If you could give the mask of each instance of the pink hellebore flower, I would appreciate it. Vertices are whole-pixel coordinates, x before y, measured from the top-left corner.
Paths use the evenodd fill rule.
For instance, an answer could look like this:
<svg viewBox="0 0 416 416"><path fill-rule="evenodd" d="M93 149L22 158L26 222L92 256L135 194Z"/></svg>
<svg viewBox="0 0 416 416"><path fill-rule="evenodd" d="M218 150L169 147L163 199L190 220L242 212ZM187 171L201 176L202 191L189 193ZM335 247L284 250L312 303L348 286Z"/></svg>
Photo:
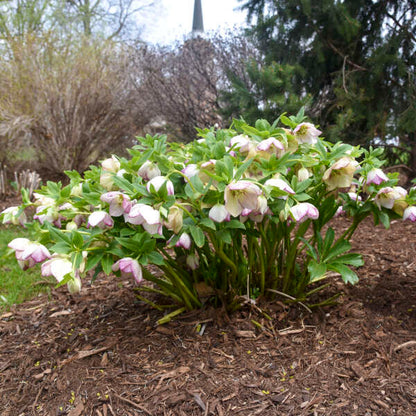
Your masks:
<svg viewBox="0 0 416 416"><path fill-rule="evenodd" d="M409 220L413 222L415 222L416 220L416 206L410 206L404 210L403 216L403 220Z"/></svg>
<svg viewBox="0 0 416 416"><path fill-rule="evenodd" d="M283 144L280 141L273 137L271 137L267 139L262 141L256 146L256 150L260 152L260 156L266 159L269 159L271 155L275 155L279 158L283 153L285 149Z"/></svg>
<svg viewBox="0 0 416 416"><path fill-rule="evenodd" d="M54 225L59 228L60 228L61 224L60 220L61 218L60 214L57 211L56 207L48 206L38 206L36 209L36 213L33 217L33 219L35 219L39 221L42 225L46 222L48 222Z"/></svg>
<svg viewBox="0 0 416 416"><path fill-rule="evenodd" d="M295 221L301 223L309 219L316 220L319 216L319 212L317 208L313 205L305 202L306 203L300 203L292 207L290 211Z"/></svg>
<svg viewBox="0 0 416 416"><path fill-rule="evenodd" d="M349 187L352 182L354 174L359 163L349 157L343 157L338 160L329 168L325 172L323 176L322 180L326 183L328 190L333 190L338 188L342 188Z"/></svg>
<svg viewBox="0 0 416 416"><path fill-rule="evenodd" d="M233 182L226 187L224 192L225 206L226 210L233 216L236 217L242 214L243 210L247 210L251 211L256 209L258 205L258 198L261 194L260 188L252 182L241 180L242 181Z"/></svg>
<svg viewBox="0 0 416 416"><path fill-rule="evenodd" d="M100 196L101 201L105 202L109 204L109 212L110 216L117 217L129 212L131 208L132 204L129 197L121 192L117 191L111 191L113 192L108 192Z"/></svg>
<svg viewBox="0 0 416 416"><path fill-rule="evenodd" d="M177 247L181 247L187 250L189 250L192 242L190 237L189 234L185 233L182 233L179 239L175 245Z"/></svg>
<svg viewBox="0 0 416 416"><path fill-rule="evenodd" d="M313 124L309 123L300 123L293 131L299 143L307 143L312 145L317 143L318 140L317 140L319 136L322 132L316 128Z"/></svg>
<svg viewBox="0 0 416 416"><path fill-rule="evenodd" d="M157 176L161 176L161 171L155 163L148 161L146 161L140 168L138 171L138 175L142 177L143 179L147 181L152 179Z"/></svg>
<svg viewBox="0 0 416 416"><path fill-rule="evenodd" d="M17 259L21 268L25 270L28 268L33 266L37 263L43 262L45 260L51 257L51 255L49 251L46 247L39 243L31 241L25 238L16 238L9 243L8 247L12 248L15 252L16 259Z"/></svg>
<svg viewBox="0 0 416 416"><path fill-rule="evenodd" d="M366 181L366 185L372 184L379 185L384 182L388 181L389 179L380 168L374 168L368 172Z"/></svg>
<svg viewBox="0 0 416 416"><path fill-rule="evenodd" d="M125 214L125 218L126 222L136 225L142 225L145 230L151 234L162 234L162 227L160 215L160 212L151 207L151 206L139 203L133 206L128 214Z"/></svg>
<svg viewBox="0 0 416 416"><path fill-rule="evenodd" d="M98 226L98 227L103 229L107 228L111 228L114 224L114 222L110 215L107 212L103 211L96 211L91 214L90 214L88 218L87 227L93 227Z"/></svg>
<svg viewBox="0 0 416 416"><path fill-rule="evenodd" d="M54 255L51 259L43 263L41 267L42 276L53 276L59 282L61 282L67 274L72 272L73 268L72 267L72 262L67 258L62 256L58 256Z"/></svg>
<svg viewBox="0 0 416 416"><path fill-rule="evenodd" d="M362 201L362 197L360 196L355 192L349 192L347 193L350 199L357 202L361 202Z"/></svg>
<svg viewBox="0 0 416 416"><path fill-rule="evenodd" d="M221 223L225 221L230 221L230 214L227 210L224 204L215 204L210 210L208 215L210 219L216 222Z"/></svg>
<svg viewBox="0 0 416 416"><path fill-rule="evenodd" d="M336 211L334 217L338 217L341 216L346 213L346 212L343 207L344 206L339 206Z"/></svg>
<svg viewBox="0 0 416 416"><path fill-rule="evenodd" d="M116 271L120 270L121 274L126 276L127 275L132 275L136 283L139 284L143 279L141 266L139 265L138 261L129 257L118 260L112 267L112 271Z"/></svg>
<svg viewBox="0 0 416 416"><path fill-rule="evenodd" d="M161 187L162 187L165 182L166 184L167 194L170 195L174 195L174 190L173 183L165 177L163 176L155 176L148 182L146 188L148 192L151 192L152 186L157 193Z"/></svg>

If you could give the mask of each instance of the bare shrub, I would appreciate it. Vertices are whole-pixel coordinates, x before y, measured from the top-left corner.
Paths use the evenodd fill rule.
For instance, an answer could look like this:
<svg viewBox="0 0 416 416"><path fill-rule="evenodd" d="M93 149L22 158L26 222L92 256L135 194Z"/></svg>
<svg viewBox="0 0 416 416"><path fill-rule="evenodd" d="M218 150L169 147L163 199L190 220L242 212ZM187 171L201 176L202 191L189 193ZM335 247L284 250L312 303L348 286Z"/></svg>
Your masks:
<svg viewBox="0 0 416 416"><path fill-rule="evenodd" d="M254 50L242 36L229 35L225 36L216 35L208 39L199 37L186 40L183 44L178 44L173 47L157 47L141 46L134 51L134 73L132 74L138 95L135 105L139 107L139 113L145 115L150 122L149 126L150 130L163 131L178 139L188 141L194 139L196 134L195 126L206 127L216 124L223 126L229 122L221 117L222 109L222 91L230 88L230 76L234 75L243 78L247 62L254 57Z"/></svg>
<svg viewBox="0 0 416 416"><path fill-rule="evenodd" d="M12 58L1 60L0 69L0 134L8 144L20 143L24 136L37 151L39 168L55 173L65 170L76 169L82 171L104 154L117 151L120 147L126 147L130 144L128 140L137 132L140 119L134 112L132 89L129 74L130 62L126 53L120 46L110 42L86 40L75 43L55 44L53 38L40 39L36 38L14 44Z"/></svg>

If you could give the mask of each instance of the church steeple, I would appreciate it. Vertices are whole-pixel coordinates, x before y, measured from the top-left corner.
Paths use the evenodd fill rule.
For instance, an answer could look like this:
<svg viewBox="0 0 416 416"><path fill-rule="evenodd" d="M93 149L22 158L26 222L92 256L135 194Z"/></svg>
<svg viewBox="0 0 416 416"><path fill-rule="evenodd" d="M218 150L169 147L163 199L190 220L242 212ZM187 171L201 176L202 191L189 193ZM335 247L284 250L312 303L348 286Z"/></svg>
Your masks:
<svg viewBox="0 0 416 416"><path fill-rule="evenodd" d="M204 31L203 21L202 10L201 0L195 0L194 5L193 23L192 26L192 35L197 35L203 33Z"/></svg>

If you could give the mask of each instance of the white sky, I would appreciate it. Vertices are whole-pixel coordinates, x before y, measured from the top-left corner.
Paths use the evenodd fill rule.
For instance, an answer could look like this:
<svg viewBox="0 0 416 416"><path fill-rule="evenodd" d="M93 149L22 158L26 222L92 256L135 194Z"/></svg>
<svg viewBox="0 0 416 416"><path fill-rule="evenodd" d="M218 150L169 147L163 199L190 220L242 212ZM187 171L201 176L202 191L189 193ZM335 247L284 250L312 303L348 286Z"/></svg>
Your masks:
<svg viewBox="0 0 416 416"><path fill-rule="evenodd" d="M166 44L174 42L176 40L182 40L184 36L191 32L193 16L194 0L161 0L160 12L150 21L146 25L144 32L142 32L142 37L146 42ZM236 9L242 4L235 0L201 0L202 6L204 28L205 32L220 30L230 29L234 27L241 27L245 26L245 22L246 14Z"/></svg>

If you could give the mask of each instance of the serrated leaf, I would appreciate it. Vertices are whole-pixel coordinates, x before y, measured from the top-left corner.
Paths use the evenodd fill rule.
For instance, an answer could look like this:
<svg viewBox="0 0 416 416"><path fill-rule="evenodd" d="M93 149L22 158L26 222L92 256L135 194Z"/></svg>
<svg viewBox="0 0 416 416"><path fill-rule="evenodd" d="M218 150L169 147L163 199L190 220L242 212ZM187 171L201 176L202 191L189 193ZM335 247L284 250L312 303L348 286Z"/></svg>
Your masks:
<svg viewBox="0 0 416 416"><path fill-rule="evenodd" d="M317 263L315 260L311 259L307 267L310 276L309 283L312 283L323 279L326 277L327 267L326 265L322 263Z"/></svg>
<svg viewBox="0 0 416 416"><path fill-rule="evenodd" d="M359 279L356 273L352 271L349 267L343 264L331 263L333 264L328 265L328 269L336 272L340 273L343 280L346 283L354 284L358 282Z"/></svg>
<svg viewBox="0 0 416 416"><path fill-rule="evenodd" d="M71 246L67 243L63 241L60 241L52 246L50 249L53 252L60 254L66 254L70 252L71 248Z"/></svg>

